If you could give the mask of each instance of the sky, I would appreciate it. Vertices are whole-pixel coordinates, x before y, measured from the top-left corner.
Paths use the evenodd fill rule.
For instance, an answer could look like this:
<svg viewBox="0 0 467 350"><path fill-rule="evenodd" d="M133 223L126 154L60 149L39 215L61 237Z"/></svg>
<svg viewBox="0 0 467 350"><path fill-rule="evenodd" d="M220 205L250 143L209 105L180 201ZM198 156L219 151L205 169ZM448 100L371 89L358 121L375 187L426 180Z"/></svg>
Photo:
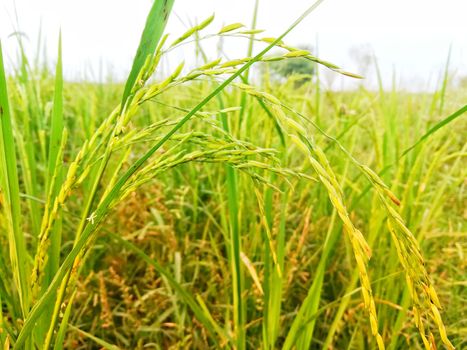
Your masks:
<svg viewBox="0 0 467 350"><path fill-rule="evenodd" d="M384 85L389 89L394 80L398 88L413 90L432 90L438 87L451 46L450 73L454 80L467 75L467 0L326 0L284 39L290 45L312 45L319 57L336 64L349 71L362 74L367 78L362 82L369 87L376 87L376 76L374 67L367 67L363 58L374 54L380 68ZM38 33L41 28L48 59L52 64L56 60L57 40L60 27L62 32L64 69L67 78L73 80L85 79L104 80L111 76L116 80L123 80L128 73L152 0L0 0L0 39L10 68L16 63L16 39L10 35L17 30L24 34L25 42L30 54L37 52ZM176 0L166 31L175 39L194 23L200 22L214 13L217 18L204 32L215 33L225 24L240 22L250 27L255 0ZM279 36L313 1L307 0L259 0L257 28L267 30L259 36ZM177 51L163 63L166 70L176 67L180 61L185 60L188 67L196 64L193 46ZM323 84L330 88L346 88L354 86L357 82L353 79L322 69ZM230 59L245 57L247 43L243 40L226 38L223 44L225 53ZM210 40L202 43L212 60L217 58L217 41Z"/></svg>

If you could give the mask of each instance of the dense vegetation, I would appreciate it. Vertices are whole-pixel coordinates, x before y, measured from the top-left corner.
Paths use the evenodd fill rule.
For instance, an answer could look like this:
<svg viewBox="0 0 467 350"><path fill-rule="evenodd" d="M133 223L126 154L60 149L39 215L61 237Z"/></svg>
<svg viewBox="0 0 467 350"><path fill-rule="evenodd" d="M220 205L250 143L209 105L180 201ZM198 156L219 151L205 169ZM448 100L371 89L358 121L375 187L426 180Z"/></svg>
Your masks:
<svg viewBox="0 0 467 350"><path fill-rule="evenodd" d="M286 82L271 80L267 69L259 69L263 77L256 82L249 78L249 67L300 58L355 79L359 77L276 38L262 38L260 31L237 24L211 29L212 16L177 39L162 34L174 0L154 2L127 84L70 83L63 80L60 44L55 74L29 63L24 53L14 73L7 79L0 50L0 306L0 341L4 349L176 349L180 348L293 349L408 349L465 347L465 154L465 91L449 89L448 74L436 94L359 89L347 92L322 91L319 77L290 76ZM232 60L207 60L202 49L204 37L238 36L250 41L249 53ZM179 67L162 79L150 79L168 52L189 42L197 47L202 65L195 69ZM266 49L253 57L252 44Z"/></svg>

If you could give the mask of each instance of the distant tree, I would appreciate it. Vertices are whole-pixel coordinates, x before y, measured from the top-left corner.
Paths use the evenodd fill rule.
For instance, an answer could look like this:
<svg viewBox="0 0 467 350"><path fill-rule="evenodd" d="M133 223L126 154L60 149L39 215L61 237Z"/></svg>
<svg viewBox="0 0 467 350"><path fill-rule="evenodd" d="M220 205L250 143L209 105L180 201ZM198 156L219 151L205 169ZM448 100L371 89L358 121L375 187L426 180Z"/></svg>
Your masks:
<svg viewBox="0 0 467 350"><path fill-rule="evenodd" d="M268 63L268 67L273 78L280 80L283 79L287 79L292 76L297 76L296 84L301 85L311 78L309 77L315 74L315 63L311 61L304 58L291 58L280 61L276 61ZM306 50L312 52L312 47L306 45L302 45L297 48L302 50Z"/></svg>

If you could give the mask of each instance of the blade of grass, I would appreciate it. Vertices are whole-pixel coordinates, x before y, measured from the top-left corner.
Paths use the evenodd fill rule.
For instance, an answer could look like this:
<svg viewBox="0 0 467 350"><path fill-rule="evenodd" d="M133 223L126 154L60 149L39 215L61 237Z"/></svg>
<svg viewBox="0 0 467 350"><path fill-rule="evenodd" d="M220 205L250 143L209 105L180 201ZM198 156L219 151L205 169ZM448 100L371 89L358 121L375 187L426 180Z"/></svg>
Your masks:
<svg viewBox="0 0 467 350"><path fill-rule="evenodd" d="M1 178L5 201L4 209L7 222L8 239L10 247L10 256L15 284L17 285L22 313L25 319L28 314L30 302L28 264L28 254L24 237L21 227L21 207L15 145L13 134L11 117L7 92L7 84L3 61L2 47L0 41L0 160L2 174Z"/></svg>
<svg viewBox="0 0 467 350"><path fill-rule="evenodd" d="M456 119L466 112L467 112L467 105L464 105L464 106L452 114L442 120L436 124L431 128L415 143L404 151L401 155L399 159L406 155L409 152L426 140L433 134L440 129Z"/></svg>
<svg viewBox="0 0 467 350"><path fill-rule="evenodd" d="M153 55L166 26L171 10L175 0L155 0L147 18L146 22L132 67L126 82L122 99L121 108L123 108L136 82L136 80L148 56Z"/></svg>
<svg viewBox="0 0 467 350"><path fill-rule="evenodd" d="M48 162L46 180L46 192L48 195L47 206L51 208L56 197L59 193L63 175L63 169L61 165L61 159L63 155L64 141L63 100L62 43L62 36L60 30L58 42L58 52L56 68L54 93L53 108L50 123L50 133L48 151ZM50 245L47 253L48 259L45 267L42 291L44 291L52 279L59 267L60 257L62 226L61 209L55 220L50 237ZM48 310L43 316L42 320L36 328L36 339L41 345L44 341L47 333L47 329L52 317L53 309L53 305L49 305Z"/></svg>
<svg viewBox="0 0 467 350"><path fill-rule="evenodd" d="M263 324L263 338L265 349L272 349L276 348L276 342L279 335L281 314L284 275L278 271L284 271L285 240L286 234L286 219L288 200L288 194L284 184L283 188L284 192L281 195L281 200L279 216L280 217L276 248L277 252L277 261L278 267L274 266L273 261L270 257L270 251L269 244L265 244L265 264L268 263L268 267L265 270L265 286L269 292L264 296L265 303L265 308L264 315L265 321ZM273 201L272 190L268 189L265 195L265 210L266 218L271 231L273 228ZM270 180L275 180L272 176Z"/></svg>
<svg viewBox="0 0 467 350"><path fill-rule="evenodd" d="M49 142L47 181L46 188L49 195L49 200L51 204L58 194L60 189L61 179L63 175L62 167L60 166L63 149L64 124L63 117L63 83L62 60L62 40L60 31L58 49L58 59L56 69L54 99L51 123L51 134ZM48 283L52 279L59 266L61 239L61 218L57 220L51 235L51 242L50 251L46 274L48 277Z"/></svg>
<svg viewBox="0 0 467 350"><path fill-rule="evenodd" d="M445 66L444 74L440 94L440 100L438 113L442 116L444 108L446 93L447 87L449 79L449 67L451 58L452 46L451 44L449 47L448 54Z"/></svg>
<svg viewBox="0 0 467 350"><path fill-rule="evenodd" d="M236 335L236 348L240 350L245 348L246 344L245 329L246 318L245 311L245 307L242 296L244 287L242 263L241 258L242 245L241 238L241 234L239 230L238 205L237 189L237 177L234 169L230 165L226 165L225 169L227 176L227 197L230 227L229 226L230 236L230 249L233 295L235 333ZM221 113L221 120L223 129L228 133L230 132L227 116L225 113ZM221 97L217 94L221 111L225 108Z"/></svg>
<svg viewBox="0 0 467 350"><path fill-rule="evenodd" d="M248 123L250 111L246 114L247 103L247 94L242 91L241 100L240 104L241 108L239 115L239 119L238 121L240 125L240 130L242 129L242 125L244 126L248 126ZM256 29L257 18L258 14L259 0L255 0L252 21L251 29L254 30ZM249 40L247 53L247 57L251 57L253 53L254 44L255 40L255 35L256 34L252 33ZM249 77L249 70L247 70L244 75L242 80L248 83Z"/></svg>
<svg viewBox="0 0 467 350"><path fill-rule="evenodd" d="M265 321L262 328L263 344L264 349L274 349L279 334L282 299L283 281L284 276L278 272L284 270L285 236L288 194L287 188L284 184L282 188L280 211L280 220L277 241L277 256L278 268L275 268L271 258L272 252L269 244L264 245L264 305L263 317ZM282 152L282 162L287 163L287 149L284 132L273 114L261 98L256 97L257 101L266 114L271 120L278 135ZM264 201L264 209L266 217L266 221L270 231L273 231L274 217L273 189L269 188L265 190ZM270 183L275 183L277 175L272 173ZM244 84L249 82L245 79L243 79ZM263 240L267 241L267 237Z"/></svg>
<svg viewBox="0 0 467 350"><path fill-rule="evenodd" d="M51 130L50 135L48 153L48 166L46 180L47 178L46 191L50 192L51 181L54 176L56 165L61 143L64 126L63 117L63 84L62 61L62 37L60 31L58 43L58 57L56 67L54 98L50 129ZM56 188L52 190L53 194L54 198L58 190Z"/></svg>
<svg viewBox="0 0 467 350"><path fill-rule="evenodd" d="M120 350L120 348L105 341L97 337L70 324L68 326L75 331L86 337L93 341L104 349L111 350Z"/></svg>
<svg viewBox="0 0 467 350"><path fill-rule="evenodd" d="M38 131L38 127L41 114L34 81L32 77L32 72L25 51L21 36L17 35L17 40L20 52L21 64L17 74L19 82L24 88L20 90L22 100L25 105L24 113L19 114L23 117L18 121L17 125L21 125L21 137L17 139L19 156L18 160L23 172L24 189L27 194L36 197L40 191L38 184L38 175L37 162L40 157L38 157L38 148L31 142ZM41 209L39 205L36 201L28 201L32 228L32 234L37 237L40 231L40 225Z"/></svg>

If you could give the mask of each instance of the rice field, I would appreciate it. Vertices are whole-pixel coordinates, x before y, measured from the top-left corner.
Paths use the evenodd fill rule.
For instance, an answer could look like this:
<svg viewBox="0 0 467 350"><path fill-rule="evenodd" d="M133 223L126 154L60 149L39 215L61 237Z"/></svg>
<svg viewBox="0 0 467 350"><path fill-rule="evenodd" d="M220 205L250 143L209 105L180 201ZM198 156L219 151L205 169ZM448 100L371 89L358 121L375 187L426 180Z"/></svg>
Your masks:
<svg viewBox="0 0 467 350"><path fill-rule="evenodd" d="M397 89L331 91L323 90L319 75L292 75L285 79L275 79L271 66L298 59L354 79L363 78L287 42L287 34L321 3L315 3L279 37L266 37L254 26L236 23L217 28L210 16L181 35L164 32L174 0L157 1L151 7L128 78L124 83L71 82L64 79L60 37L54 69L34 64L19 39L20 54L13 71L7 76L0 44L0 342L3 349L380 349L463 349L467 343L466 304L466 141L467 86L452 87L448 72L435 93L411 93ZM204 38L228 39L239 36L249 43L249 51L232 58L208 59L202 48ZM194 69L180 64L170 72L161 72L161 62L173 50L184 45L195 45L201 64Z"/></svg>

